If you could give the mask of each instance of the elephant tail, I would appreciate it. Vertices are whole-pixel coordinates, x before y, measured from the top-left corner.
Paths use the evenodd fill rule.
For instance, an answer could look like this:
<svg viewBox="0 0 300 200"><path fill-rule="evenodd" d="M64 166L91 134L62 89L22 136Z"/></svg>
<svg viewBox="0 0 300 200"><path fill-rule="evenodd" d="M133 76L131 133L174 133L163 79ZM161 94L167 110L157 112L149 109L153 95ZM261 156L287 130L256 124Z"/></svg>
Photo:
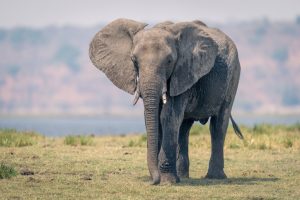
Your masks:
<svg viewBox="0 0 300 200"><path fill-rule="evenodd" d="M243 135L240 129L234 120L231 114L230 117L233 127L234 130L236 135L241 139L244 139Z"/></svg>

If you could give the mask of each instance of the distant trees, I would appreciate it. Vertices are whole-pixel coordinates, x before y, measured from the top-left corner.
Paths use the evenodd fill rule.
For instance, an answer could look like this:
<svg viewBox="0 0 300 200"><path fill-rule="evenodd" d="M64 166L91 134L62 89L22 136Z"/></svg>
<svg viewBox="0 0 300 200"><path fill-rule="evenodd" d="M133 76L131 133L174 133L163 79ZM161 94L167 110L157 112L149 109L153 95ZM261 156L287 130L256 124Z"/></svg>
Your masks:
<svg viewBox="0 0 300 200"><path fill-rule="evenodd" d="M299 14L296 18L296 24L300 25L300 16Z"/></svg>
<svg viewBox="0 0 300 200"><path fill-rule="evenodd" d="M80 66L78 63L78 57L80 56L80 52L79 49L72 45L68 44L63 44L57 51L54 57L55 62L56 61L65 63L70 69L70 70L74 72L78 72L80 70Z"/></svg>
<svg viewBox="0 0 300 200"><path fill-rule="evenodd" d="M18 65L14 64L9 66L8 67L8 73L13 77L14 77L18 74L21 69L22 68Z"/></svg>
<svg viewBox="0 0 300 200"><path fill-rule="evenodd" d="M1 30L0 28L0 42L5 39L6 35L6 31L5 30Z"/></svg>
<svg viewBox="0 0 300 200"><path fill-rule="evenodd" d="M283 63L287 61L289 54L288 49L286 47L282 47L282 48L275 49L272 54L272 58L278 62Z"/></svg>
<svg viewBox="0 0 300 200"><path fill-rule="evenodd" d="M297 91L299 91L300 90L296 88L299 87L294 83L290 76L290 72L291 71L287 70L287 66L286 62L287 61L289 56L289 52L287 47L280 47L282 48L275 49L272 54L272 58L278 63L278 69L282 72L281 75L282 80L281 85L282 88L280 94L281 92L281 101L284 106L291 106L300 105L300 94L299 96Z"/></svg>
<svg viewBox="0 0 300 200"><path fill-rule="evenodd" d="M82 109L93 109L98 108L103 112L111 113L113 109L122 110L127 110L129 104L125 99L130 99L122 91L118 92L107 78L93 66L88 58L88 45L92 37L99 28L53 27L40 28L42 29L20 28L8 29L0 28L0 112L15 112L19 109L30 112L35 109L42 112L46 109L55 110L74 111ZM292 108L300 105L300 83L298 78L300 75L298 58L300 54L300 49L297 48L300 32L300 14L292 22L271 22L266 19L246 23L222 25L225 32L235 40L241 59L242 70L238 95L235 106L238 110L250 112L260 109L268 109L269 104L283 108ZM81 98L69 98L71 94L77 96ZM98 84L89 84L98 80ZM102 91L105 92L110 95L103 95ZM80 80L76 79L80 75Z"/></svg>
<svg viewBox="0 0 300 200"><path fill-rule="evenodd" d="M27 28L16 28L18 29L13 29L9 36L9 39L11 43L15 46L19 46L20 44L27 43L34 45L43 43L47 42L47 41L43 34L43 31L36 30Z"/></svg>
<svg viewBox="0 0 300 200"><path fill-rule="evenodd" d="M282 95L282 101L283 105L287 106L291 106L300 105L300 96L298 91L299 91L299 87L298 90L295 85L293 84L287 84L284 89Z"/></svg>
<svg viewBox="0 0 300 200"><path fill-rule="evenodd" d="M268 31L269 27L270 27L270 23L268 19L266 18L265 18L260 21L256 22L257 24L254 30L252 35L249 36L249 42L255 45L260 44L263 40Z"/></svg>

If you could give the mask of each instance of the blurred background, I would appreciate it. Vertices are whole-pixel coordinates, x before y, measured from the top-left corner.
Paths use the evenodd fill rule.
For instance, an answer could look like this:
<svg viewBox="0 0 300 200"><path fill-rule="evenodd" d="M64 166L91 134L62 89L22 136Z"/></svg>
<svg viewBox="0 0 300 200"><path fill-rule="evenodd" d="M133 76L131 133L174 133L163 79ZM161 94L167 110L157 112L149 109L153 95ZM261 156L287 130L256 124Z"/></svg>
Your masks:
<svg viewBox="0 0 300 200"><path fill-rule="evenodd" d="M47 1L32 0L22 1L12 0L8 1L0 0L0 128L15 128L23 130L35 130L47 135L60 135L76 133L85 134L114 134L138 132L144 132L143 107L141 100L134 108L132 104L133 97L117 88L97 69L91 63L88 56L89 43L92 38L103 26L117 18L128 18L149 23L151 25L165 20L180 21L186 21L200 19L210 26L219 28L231 37L236 44L238 49L242 70L238 91L233 110L236 121L240 124L252 125L258 123L294 123L299 121L300 111L300 2L295 0L277 1L267 0L263 1L255 0L247 2L236 0L221 1L211 0L207 1L201 0L180 1L164 0L141 1L135 0L119 1L115 0L105 1L99 0L75 1L67 0L61 1L57 0Z"/></svg>

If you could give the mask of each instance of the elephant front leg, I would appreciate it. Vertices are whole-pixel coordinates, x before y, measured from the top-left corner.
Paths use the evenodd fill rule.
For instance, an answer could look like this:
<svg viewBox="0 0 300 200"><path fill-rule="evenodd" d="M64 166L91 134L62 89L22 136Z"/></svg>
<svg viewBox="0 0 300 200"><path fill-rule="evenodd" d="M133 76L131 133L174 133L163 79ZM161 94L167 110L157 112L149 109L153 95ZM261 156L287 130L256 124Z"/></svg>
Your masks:
<svg viewBox="0 0 300 200"><path fill-rule="evenodd" d="M179 182L179 179L177 175L176 166L176 159L177 139L177 132L176 128L172 125L171 121L173 121L171 119L167 119L163 121L162 130L163 130L162 141L161 147L159 155L159 167L161 179L161 183L175 183Z"/></svg>
<svg viewBox="0 0 300 200"><path fill-rule="evenodd" d="M194 120L189 120L184 120L180 128L178 142L177 161L176 163L177 173L180 178L189 178L189 159L188 150L189 136L189 132L193 124Z"/></svg>
<svg viewBox="0 0 300 200"><path fill-rule="evenodd" d="M224 172L224 143L228 125L230 113L226 112L226 110L222 110L218 116L216 116L212 117L210 121L211 143L212 143L211 150L211 157L210 159L208 172L206 176L206 178L215 179L223 179L227 178L226 174Z"/></svg>
<svg viewBox="0 0 300 200"><path fill-rule="evenodd" d="M161 181L161 183L176 183L180 181L177 175L176 165L178 136L179 129L182 121L182 116L183 114L179 112L179 110L174 109L174 105L171 99L167 104L163 106L161 114L162 133L162 140L161 147L159 155L159 166Z"/></svg>

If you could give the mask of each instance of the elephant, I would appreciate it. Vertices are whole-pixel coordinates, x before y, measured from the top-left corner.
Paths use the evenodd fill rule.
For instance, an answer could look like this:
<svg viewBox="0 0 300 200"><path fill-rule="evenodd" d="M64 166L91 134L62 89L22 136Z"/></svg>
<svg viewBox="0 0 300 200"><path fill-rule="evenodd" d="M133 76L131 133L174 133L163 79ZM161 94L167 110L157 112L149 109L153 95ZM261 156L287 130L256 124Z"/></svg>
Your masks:
<svg viewBox="0 0 300 200"><path fill-rule="evenodd" d="M241 131L232 117L231 112L239 81L240 73L240 66L237 49L233 41L229 37L219 30L208 26L199 20L174 23L170 21L163 22L150 27L145 27L149 24L121 18L113 21L104 27L93 38L89 47L89 56L92 63L108 77L114 85L130 94L135 95L134 105L140 97L143 101L145 122L147 134L147 164L153 184L166 183L178 183L180 179L189 177L189 157L188 152L189 132L194 122L198 121L204 125L210 119L209 126L211 137L211 154L208 171L205 178L220 179L226 178L224 171L224 142L229 120L231 120L235 133L241 138L243 138Z"/></svg>

